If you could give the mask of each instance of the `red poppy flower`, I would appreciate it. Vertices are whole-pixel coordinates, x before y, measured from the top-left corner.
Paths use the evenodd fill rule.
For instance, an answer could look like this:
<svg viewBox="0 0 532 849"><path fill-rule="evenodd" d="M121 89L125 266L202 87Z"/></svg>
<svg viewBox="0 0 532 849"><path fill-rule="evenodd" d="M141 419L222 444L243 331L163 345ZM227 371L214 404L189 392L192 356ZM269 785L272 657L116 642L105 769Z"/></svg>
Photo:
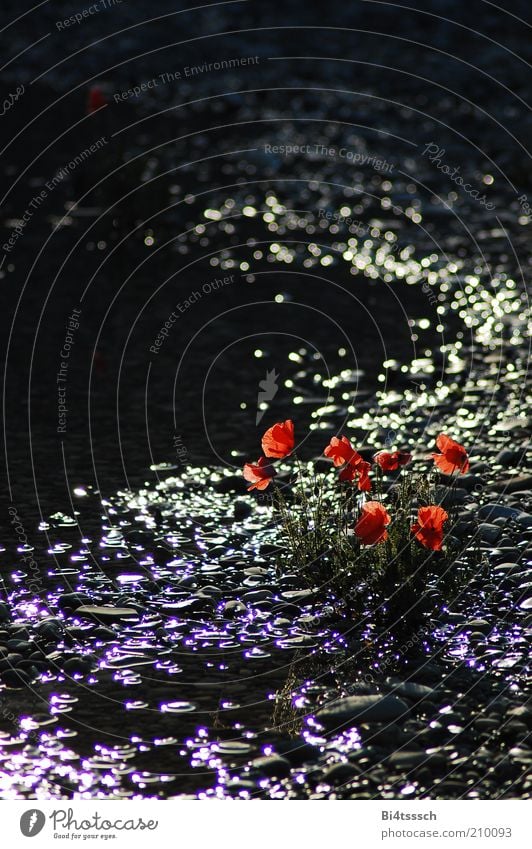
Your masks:
<svg viewBox="0 0 532 849"><path fill-rule="evenodd" d="M360 538L361 542L366 545L372 545L387 540L388 534L385 528L390 524L391 518L385 508L381 503L374 501L368 501L362 508L361 515L354 529L356 536Z"/></svg>
<svg viewBox="0 0 532 849"><path fill-rule="evenodd" d="M243 470L244 478L251 484L248 488L248 492L254 489L265 490L276 473L271 463L269 463L265 457L260 457L256 463L249 463L244 465Z"/></svg>
<svg viewBox="0 0 532 849"><path fill-rule="evenodd" d="M335 466L344 466L339 475L339 480L350 482L357 480L358 484L358 489L362 491L369 491L371 488L371 482L368 475L370 468L370 463L364 461L360 454L354 449L347 437L343 436L340 438L332 437L329 444L324 451L324 455L332 459Z"/></svg>
<svg viewBox="0 0 532 849"><path fill-rule="evenodd" d="M295 443L294 436L294 424L292 420L287 420L284 422L279 422L275 424L265 432L262 438L262 448L266 457L281 459L291 454Z"/></svg>
<svg viewBox="0 0 532 849"><path fill-rule="evenodd" d="M443 533L443 524L448 518L448 514L442 507L432 505L419 508L418 513L418 522L411 526L411 531L422 545L427 548L438 551L442 549Z"/></svg>
<svg viewBox="0 0 532 849"><path fill-rule="evenodd" d="M362 458L353 447L347 437L343 436L340 438L332 437L329 444L324 451L324 455L332 459L335 466L340 466L346 463L351 463L355 466Z"/></svg>
<svg viewBox="0 0 532 849"><path fill-rule="evenodd" d="M435 463L444 474L453 474L456 470L460 473L466 473L469 469L469 462L466 450L462 445L455 441L445 434L440 434L435 441L438 448L442 453L438 454L434 453L431 455Z"/></svg>
<svg viewBox="0 0 532 849"><path fill-rule="evenodd" d="M359 491L371 491L371 481L368 474L371 467L370 463L360 459L357 464L347 463L345 466L339 473L339 479L342 481L352 482L356 480Z"/></svg>
<svg viewBox="0 0 532 849"><path fill-rule="evenodd" d="M412 457L411 453L398 451L391 452L381 451L374 455L374 461L379 465L383 472L388 472L395 471L401 467L406 465L411 461Z"/></svg>
<svg viewBox="0 0 532 849"><path fill-rule="evenodd" d="M88 90L87 103L87 113L90 114L96 111L109 102L102 89L98 86L93 86Z"/></svg>

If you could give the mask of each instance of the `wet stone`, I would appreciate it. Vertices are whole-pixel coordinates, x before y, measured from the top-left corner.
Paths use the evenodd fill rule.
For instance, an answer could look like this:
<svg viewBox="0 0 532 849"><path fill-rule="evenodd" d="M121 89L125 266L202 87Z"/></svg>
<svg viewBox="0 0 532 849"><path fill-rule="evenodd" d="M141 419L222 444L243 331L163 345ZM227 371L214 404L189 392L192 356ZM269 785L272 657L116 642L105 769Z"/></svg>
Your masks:
<svg viewBox="0 0 532 849"><path fill-rule="evenodd" d="M322 781L329 784L343 784L360 775L360 769L352 763L346 762L336 763L324 770L321 776Z"/></svg>
<svg viewBox="0 0 532 849"><path fill-rule="evenodd" d="M521 511L515 508L497 503L489 503L482 506L478 509L478 514L481 519L493 522L493 520L501 518L506 519L513 518L521 513Z"/></svg>
<svg viewBox="0 0 532 849"><path fill-rule="evenodd" d="M432 699L438 696L438 691L432 688L422 684L411 682L398 681L387 677L386 682L393 690L393 694L406 698L412 701L420 701L428 699Z"/></svg>
<svg viewBox="0 0 532 849"><path fill-rule="evenodd" d="M334 728L350 722L355 724L371 722L390 722L407 716L409 712L409 707L405 701L393 695L363 695L347 697L336 701L316 712L316 717L319 723L327 728Z"/></svg>
<svg viewBox="0 0 532 849"><path fill-rule="evenodd" d="M320 757L321 752L319 747L305 742L301 742L297 740L288 740L284 742L277 743L276 747L281 755L288 759L292 765L300 766L306 763L315 761Z"/></svg>
<svg viewBox="0 0 532 849"><path fill-rule="evenodd" d="M234 504L233 513L234 511L234 516L237 521L243 520L251 515L253 509L252 505L248 502L240 499L237 499Z"/></svg>
<svg viewBox="0 0 532 849"><path fill-rule="evenodd" d="M58 599L58 607L63 610L76 610L81 606L90 604L93 600L87 593L67 593L62 595Z"/></svg>
<svg viewBox="0 0 532 849"><path fill-rule="evenodd" d="M291 765L288 759L279 755L271 755L258 758L252 761L250 767L256 772L271 777L284 777L289 775L291 770Z"/></svg>
<svg viewBox="0 0 532 849"><path fill-rule="evenodd" d="M90 605L82 605L76 610L75 615L79 617L86 618L103 622L112 622L130 619L137 619L139 615L136 609L125 607L117 607Z"/></svg>
<svg viewBox="0 0 532 849"><path fill-rule="evenodd" d="M32 676L29 672L22 669L5 669L0 674L0 679L8 688L19 689L23 688L29 684L34 676Z"/></svg>
<svg viewBox="0 0 532 849"><path fill-rule="evenodd" d="M245 604L237 600L230 600L224 604L223 611L225 615L230 616L234 616L243 613L245 613L247 609Z"/></svg>
<svg viewBox="0 0 532 849"><path fill-rule="evenodd" d="M448 767L448 762L446 758L443 754L435 753L430 754L424 751L410 750L393 752L389 759L390 765L401 770L406 769L411 769L424 766L429 767L434 770L440 770Z"/></svg>
<svg viewBox="0 0 532 849"><path fill-rule="evenodd" d="M478 527L478 532L480 539L486 542L491 544L495 544L501 535L501 529L497 526L493 524L487 523L481 523Z"/></svg>
<svg viewBox="0 0 532 849"><path fill-rule="evenodd" d="M30 652L34 648L34 644L28 641L24 640L15 639L11 639L7 641L7 646L11 651L16 652L23 654Z"/></svg>

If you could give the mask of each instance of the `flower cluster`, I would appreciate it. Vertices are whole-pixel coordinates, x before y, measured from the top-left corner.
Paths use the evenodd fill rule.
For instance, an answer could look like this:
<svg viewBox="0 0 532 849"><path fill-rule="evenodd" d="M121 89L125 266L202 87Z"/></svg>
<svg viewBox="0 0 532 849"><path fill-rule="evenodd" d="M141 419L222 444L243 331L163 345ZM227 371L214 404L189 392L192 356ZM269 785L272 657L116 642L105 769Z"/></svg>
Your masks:
<svg viewBox="0 0 532 849"><path fill-rule="evenodd" d="M262 439L263 455L254 463L246 463L242 472L249 485L248 490L264 490L269 486L276 474L272 461L290 456L295 450L294 422L290 419L275 424L266 431ZM339 480L343 483L355 485L360 492L366 494L372 490L372 481L369 475L373 464L363 459L346 436L332 437L323 454L331 460L339 472ZM362 545L371 546L388 540L388 528L392 522L392 518L380 500L368 500L363 503L357 520L354 526L354 533ZM410 533L423 547L435 551L441 551L443 546L444 524L449 518L447 512L439 505L429 504L418 508L417 521L410 526ZM464 473L469 470L469 459L465 448L445 434L440 434L435 441L440 453L430 455L439 470L449 475ZM401 451L379 451L372 457L376 472L381 475L398 471L412 461L412 453Z"/></svg>

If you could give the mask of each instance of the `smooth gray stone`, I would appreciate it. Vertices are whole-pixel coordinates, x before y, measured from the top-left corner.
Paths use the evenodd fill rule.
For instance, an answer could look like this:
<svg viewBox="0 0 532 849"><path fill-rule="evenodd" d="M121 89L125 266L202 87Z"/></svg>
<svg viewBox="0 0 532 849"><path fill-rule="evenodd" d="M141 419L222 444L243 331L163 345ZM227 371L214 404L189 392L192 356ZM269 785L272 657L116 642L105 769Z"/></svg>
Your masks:
<svg viewBox="0 0 532 849"><path fill-rule="evenodd" d="M234 516L236 520L244 519L250 516L253 508L251 504L246 501L238 499L234 503L233 508Z"/></svg>
<svg viewBox="0 0 532 849"><path fill-rule="evenodd" d="M516 475L498 481L493 484L492 488L496 491L511 493L524 491L527 492L532 489L532 475Z"/></svg>
<svg viewBox="0 0 532 849"><path fill-rule="evenodd" d="M432 688L422 684L411 682L403 682L401 681L395 682L391 679L386 679L386 683L393 687L393 693L396 695L401 696L414 701L420 701L424 699L432 698L438 695L436 691Z"/></svg>
<svg viewBox="0 0 532 849"><path fill-rule="evenodd" d="M495 458L495 463L504 466L511 466L518 462L521 455L519 451L514 450L505 448L498 452Z"/></svg>
<svg viewBox="0 0 532 849"><path fill-rule="evenodd" d="M278 755L271 755L258 758L252 761L251 764L252 769L267 776L278 777L284 777L290 774L291 768L291 763L285 758Z"/></svg>
<svg viewBox="0 0 532 849"><path fill-rule="evenodd" d="M493 626L486 620L482 619L474 619L469 621L465 624L465 628L484 633L489 633L492 629Z"/></svg>
<svg viewBox="0 0 532 849"><path fill-rule="evenodd" d="M478 514L481 519L492 521L497 518L513 518L519 515L521 511L519 509L498 503L489 503L479 507Z"/></svg>
<svg viewBox="0 0 532 849"><path fill-rule="evenodd" d="M350 763L343 762L334 764L326 769L320 778L327 784L341 784L347 782L351 779L358 776L360 772L359 768Z"/></svg>
<svg viewBox="0 0 532 849"><path fill-rule="evenodd" d="M524 512L520 512L518 516L514 517L514 521L523 529L527 530L532 527L532 516Z"/></svg>
<svg viewBox="0 0 532 849"><path fill-rule="evenodd" d="M112 622L119 621L123 619L136 619L140 617L136 609L124 607L112 607L92 605L83 605L74 612L76 616L85 618L94 619L104 622Z"/></svg>
<svg viewBox="0 0 532 849"><path fill-rule="evenodd" d="M491 544L495 544L500 537L502 532L498 526L492 524L486 523L480 523L478 530L480 538L484 541Z"/></svg>
<svg viewBox="0 0 532 849"><path fill-rule="evenodd" d="M393 695L363 695L346 697L338 700L317 712L316 717L325 728L333 728L343 725L348 722L358 723L369 722L390 722L409 714L409 707L405 701Z"/></svg>
<svg viewBox="0 0 532 849"><path fill-rule="evenodd" d="M447 760L443 754L428 754L423 751L414 751L399 751L392 753L389 759L390 765L401 769L407 769L419 766L440 767L445 767Z"/></svg>

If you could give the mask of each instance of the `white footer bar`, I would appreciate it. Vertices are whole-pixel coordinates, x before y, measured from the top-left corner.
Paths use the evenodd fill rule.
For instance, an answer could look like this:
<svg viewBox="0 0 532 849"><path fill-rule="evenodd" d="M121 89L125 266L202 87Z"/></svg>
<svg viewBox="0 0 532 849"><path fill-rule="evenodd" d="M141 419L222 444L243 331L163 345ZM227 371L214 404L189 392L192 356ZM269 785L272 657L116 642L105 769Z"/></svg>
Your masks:
<svg viewBox="0 0 532 849"><path fill-rule="evenodd" d="M407 847L411 849L476 848L503 847L510 849L532 849L532 803L528 801L423 801L407 802L355 801L330 801L328 808L322 801L312 800L268 808L266 801L232 802L203 801L203 812L193 800L73 801L42 802L38 800L28 802L6 801L1 802L2 826L1 844L6 847L31 847L35 849L65 846L127 847L133 849L149 846L170 847L214 846L218 849L324 849L334 846L350 849L372 849L376 847Z"/></svg>

